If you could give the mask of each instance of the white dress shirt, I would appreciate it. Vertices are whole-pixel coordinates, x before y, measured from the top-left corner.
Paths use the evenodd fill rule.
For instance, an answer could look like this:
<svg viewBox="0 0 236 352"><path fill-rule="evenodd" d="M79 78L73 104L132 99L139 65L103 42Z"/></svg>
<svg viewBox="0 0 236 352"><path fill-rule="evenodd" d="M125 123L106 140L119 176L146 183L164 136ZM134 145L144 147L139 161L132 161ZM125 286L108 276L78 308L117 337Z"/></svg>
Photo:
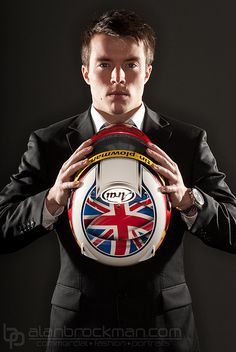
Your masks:
<svg viewBox="0 0 236 352"><path fill-rule="evenodd" d="M141 130L142 130L143 126L144 117L145 113L145 107L143 103L142 103L140 107L127 121L128 124L131 120L137 128ZM103 116L92 106L91 108L91 112L92 120L95 130L95 132L98 132L103 125L107 122Z"/></svg>

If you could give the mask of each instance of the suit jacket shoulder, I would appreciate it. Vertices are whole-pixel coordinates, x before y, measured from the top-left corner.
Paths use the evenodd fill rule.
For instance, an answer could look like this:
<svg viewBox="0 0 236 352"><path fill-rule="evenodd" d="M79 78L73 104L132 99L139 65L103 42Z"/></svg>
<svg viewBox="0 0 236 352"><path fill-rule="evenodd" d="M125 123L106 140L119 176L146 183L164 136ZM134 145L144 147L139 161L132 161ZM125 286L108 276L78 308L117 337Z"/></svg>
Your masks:
<svg viewBox="0 0 236 352"><path fill-rule="evenodd" d="M200 135L198 134L206 133L206 131L202 128L201 127L185 121L183 121L174 117L168 115L161 112L158 112L160 118L168 122L172 128L174 132L181 135L181 136L185 135L190 138L194 138L195 137Z"/></svg>
<svg viewBox="0 0 236 352"><path fill-rule="evenodd" d="M47 140L51 140L51 139L55 140L59 138L67 133L71 126L79 125L80 121L85 119L89 115L88 110L82 113L79 113L70 117L68 117L55 123L49 125L45 127L35 130L34 133L38 136L46 141Z"/></svg>

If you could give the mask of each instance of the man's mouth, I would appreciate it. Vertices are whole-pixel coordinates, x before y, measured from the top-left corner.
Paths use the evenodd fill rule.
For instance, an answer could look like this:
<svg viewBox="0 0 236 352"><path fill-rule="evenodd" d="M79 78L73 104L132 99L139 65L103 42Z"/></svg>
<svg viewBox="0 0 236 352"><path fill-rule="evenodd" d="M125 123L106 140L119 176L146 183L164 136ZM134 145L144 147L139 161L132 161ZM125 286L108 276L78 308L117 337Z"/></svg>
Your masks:
<svg viewBox="0 0 236 352"><path fill-rule="evenodd" d="M115 90L117 91L112 91L108 93L108 96L128 96L129 95L127 91Z"/></svg>

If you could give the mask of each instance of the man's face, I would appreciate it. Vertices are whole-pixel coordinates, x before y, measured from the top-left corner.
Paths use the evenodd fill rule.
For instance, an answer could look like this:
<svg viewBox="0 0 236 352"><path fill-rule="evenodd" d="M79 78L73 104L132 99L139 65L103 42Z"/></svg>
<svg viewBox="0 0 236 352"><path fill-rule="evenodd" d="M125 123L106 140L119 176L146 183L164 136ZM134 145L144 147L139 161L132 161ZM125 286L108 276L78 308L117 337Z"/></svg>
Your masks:
<svg viewBox="0 0 236 352"><path fill-rule="evenodd" d="M96 109L106 118L111 122L122 122L135 112L141 105L144 86L150 75L152 67L146 64L146 56L143 42L137 43L134 38L114 37L103 34L96 34L92 39L90 45L90 50L89 67L82 65L82 73L85 80L90 86L93 104Z"/></svg>

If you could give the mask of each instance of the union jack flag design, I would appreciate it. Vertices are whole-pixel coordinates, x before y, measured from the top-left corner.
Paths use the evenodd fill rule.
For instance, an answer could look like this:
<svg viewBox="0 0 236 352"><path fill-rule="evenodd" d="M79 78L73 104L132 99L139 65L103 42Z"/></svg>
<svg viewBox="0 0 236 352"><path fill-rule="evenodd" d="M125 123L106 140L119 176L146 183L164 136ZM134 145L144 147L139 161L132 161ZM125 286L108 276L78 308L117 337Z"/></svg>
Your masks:
<svg viewBox="0 0 236 352"><path fill-rule="evenodd" d="M106 255L120 257L129 256L141 250L148 242L152 236L154 227L154 204L146 189L142 188L142 196L137 195L132 201L126 203L114 204L106 202L100 197L96 198L96 190L94 185L85 200L82 214L85 234L91 244L99 251Z"/></svg>

